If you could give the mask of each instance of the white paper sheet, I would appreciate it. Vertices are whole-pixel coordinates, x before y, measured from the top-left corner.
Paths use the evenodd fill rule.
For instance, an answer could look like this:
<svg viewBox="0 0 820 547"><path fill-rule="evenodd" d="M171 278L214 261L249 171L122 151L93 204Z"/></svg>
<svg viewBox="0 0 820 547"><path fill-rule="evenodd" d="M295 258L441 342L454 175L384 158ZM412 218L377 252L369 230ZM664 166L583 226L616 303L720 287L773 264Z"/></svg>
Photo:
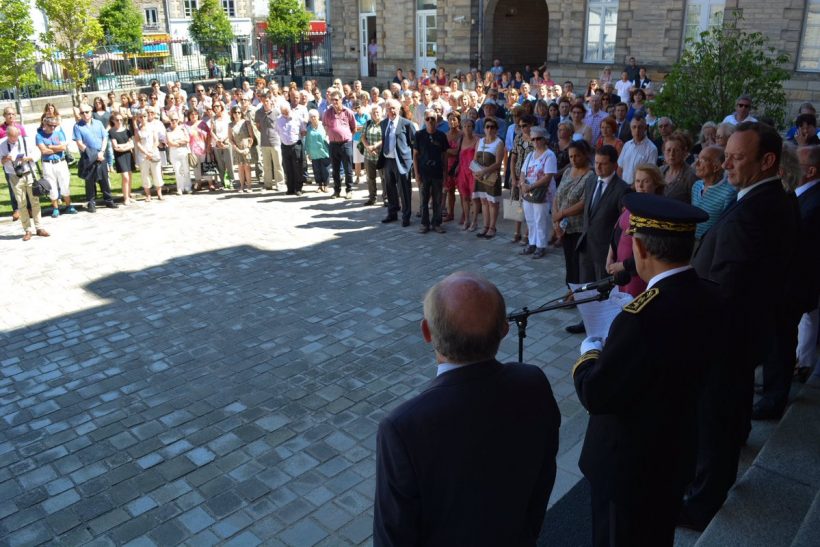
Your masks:
<svg viewBox="0 0 820 547"><path fill-rule="evenodd" d="M621 292L616 286L610 293L608 299L600 301L581 304L577 306L583 320L587 336L591 338L599 338L605 342L611 325L617 315L621 312L623 307L633 300L632 294ZM598 291L592 290L574 294L575 301L596 296ZM570 288L574 290L581 286L581 284L570 284Z"/></svg>

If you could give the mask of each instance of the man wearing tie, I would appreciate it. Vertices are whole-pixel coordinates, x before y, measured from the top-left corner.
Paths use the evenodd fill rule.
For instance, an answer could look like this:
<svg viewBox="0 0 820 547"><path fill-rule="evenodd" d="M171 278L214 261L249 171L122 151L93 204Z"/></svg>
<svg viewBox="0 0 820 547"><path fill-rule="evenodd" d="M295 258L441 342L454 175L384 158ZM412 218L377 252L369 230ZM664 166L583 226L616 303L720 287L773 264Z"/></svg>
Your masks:
<svg viewBox="0 0 820 547"><path fill-rule="evenodd" d="M412 190L408 176L413 164L412 156L414 129L410 121L399 116L400 102L391 98L387 103L386 108L387 118L381 122L383 145L380 151L377 163L377 169L383 169L388 200L388 214L381 222L386 223L398 220L398 213L401 209L403 228L410 225Z"/></svg>
<svg viewBox="0 0 820 547"><path fill-rule="evenodd" d="M612 145L604 145L595 153L595 168L598 179L588 181L585 191L585 204L583 216L583 230L576 247L579 257L579 274L581 283L591 282L607 277L606 260L613 228L621 212L621 198L632 190L616 173L618 153ZM568 332L575 334L584 332L583 322L565 327Z"/></svg>

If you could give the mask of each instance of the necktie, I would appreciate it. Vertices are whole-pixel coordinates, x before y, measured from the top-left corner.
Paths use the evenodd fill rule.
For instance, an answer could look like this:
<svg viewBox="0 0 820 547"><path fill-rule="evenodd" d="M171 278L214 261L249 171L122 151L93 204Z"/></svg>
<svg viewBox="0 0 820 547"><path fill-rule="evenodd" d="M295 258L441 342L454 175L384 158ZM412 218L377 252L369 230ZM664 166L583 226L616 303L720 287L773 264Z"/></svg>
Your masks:
<svg viewBox="0 0 820 547"><path fill-rule="evenodd" d="M391 155L393 151L391 147L390 137L392 133L392 121L388 121L388 122L383 139L387 147L387 152Z"/></svg>
<svg viewBox="0 0 820 547"><path fill-rule="evenodd" d="M603 179L599 178L596 187L596 189L593 196L592 201L590 208L590 212L593 212L597 206L601 196L603 187L604 181Z"/></svg>

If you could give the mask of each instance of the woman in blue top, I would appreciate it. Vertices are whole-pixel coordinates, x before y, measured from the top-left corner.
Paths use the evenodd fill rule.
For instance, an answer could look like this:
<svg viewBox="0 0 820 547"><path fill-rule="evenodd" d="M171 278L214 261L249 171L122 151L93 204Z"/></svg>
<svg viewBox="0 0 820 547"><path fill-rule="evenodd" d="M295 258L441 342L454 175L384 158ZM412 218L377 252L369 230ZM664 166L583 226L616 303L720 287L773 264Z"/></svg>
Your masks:
<svg viewBox="0 0 820 547"><path fill-rule="evenodd" d="M330 157L328 139L324 128L320 122L320 116L318 110L309 110L309 119L304 140L306 155L311 162L315 181L318 186L318 192L326 192L329 176Z"/></svg>

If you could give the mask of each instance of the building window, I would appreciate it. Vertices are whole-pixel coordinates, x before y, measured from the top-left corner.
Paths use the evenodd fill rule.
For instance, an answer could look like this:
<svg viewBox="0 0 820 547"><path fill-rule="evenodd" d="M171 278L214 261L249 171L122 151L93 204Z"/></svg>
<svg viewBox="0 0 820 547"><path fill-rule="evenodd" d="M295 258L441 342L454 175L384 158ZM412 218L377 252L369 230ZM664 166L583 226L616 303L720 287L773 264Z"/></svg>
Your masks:
<svg viewBox="0 0 820 547"><path fill-rule="evenodd" d="M315 12L315 5L314 0L305 0L304 5L305 3L305 10L311 12L311 13Z"/></svg>
<svg viewBox="0 0 820 547"><path fill-rule="evenodd" d="M375 0L359 0L359 13L375 13L376 9L375 8Z"/></svg>
<svg viewBox="0 0 820 547"><path fill-rule="evenodd" d="M183 0L184 13L184 17L188 18L192 17L193 11L198 9L198 5L197 0Z"/></svg>
<svg viewBox="0 0 820 547"><path fill-rule="evenodd" d="M589 0L587 11L587 32L585 54L585 62L596 63L610 63L614 61L615 45L619 4L619 0Z"/></svg>
<svg viewBox="0 0 820 547"><path fill-rule="evenodd" d="M182 55L184 56L188 56L193 55L193 49L191 43L187 42L183 42L185 43L182 43Z"/></svg>
<svg viewBox="0 0 820 547"><path fill-rule="evenodd" d="M235 0L222 0L222 5L223 9L228 17L236 17Z"/></svg>
<svg viewBox="0 0 820 547"><path fill-rule="evenodd" d="M146 27L156 27L158 24L158 8L144 8L145 24Z"/></svg>
<svg viewBox="0 0 820 547"><path fill-rule="evenodd" d="M687 4L686 15L684 21L683 47L688 40L699 41L701 33L708 31L715 27L721 26L723 22L725 2L724 0L690 0Z"/></svg>
<svg viewBox="0 0 820 547"><path fill-rule="evenodd" d="M805 71L820 72L820 0L808 0L806 7L806 19L804 24L802 40L800 46L797 69L801 71Z"/></svg>

